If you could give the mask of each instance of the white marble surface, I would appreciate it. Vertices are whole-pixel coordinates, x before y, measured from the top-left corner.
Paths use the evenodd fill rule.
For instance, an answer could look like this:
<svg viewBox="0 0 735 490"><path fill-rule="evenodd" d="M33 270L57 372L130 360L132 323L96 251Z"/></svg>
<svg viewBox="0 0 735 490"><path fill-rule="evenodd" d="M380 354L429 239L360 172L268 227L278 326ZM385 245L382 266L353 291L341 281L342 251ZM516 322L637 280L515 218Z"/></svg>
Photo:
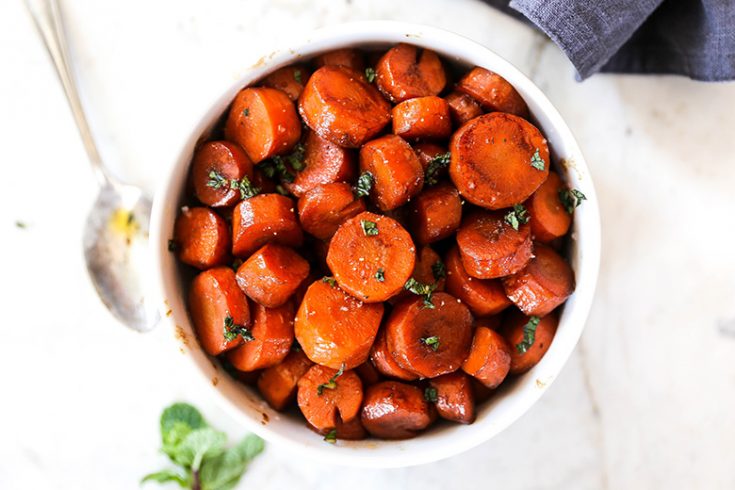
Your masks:
<svg viewBox="0 0 735 490"><path fill-rule="evenodd" d="M603 226L603 262L596 301L580 345L555 384L529 413L497 438L465 454L435 465L384 471L335 468L291 459L272 448L250 468L241 488L402 488L735 489L735 151L735 84L707 85L673 77L597 76L581 84L573 81L573 69L556 47L530 29L473 0L260 0L99 2L64 0L78 76L105 156L123 177L152 188L192 121L215 92L231 82L233 75L276 43L321 25L364 19L402 19L436 25L465 34L499 52L535 80L565 116L584 149L600 195ZM200 405L213 424L236 434L241 430L216 407L203 387L191 382L188 364L170 347L168 330L140 336L116 325L96 299L84 271L80 241L83 221L96 189L55 76L19 0L0 1L0 126L3 176L0 183L0 250L4 259L0 283L3 317L0 340L0 489L132 489L143 474L167 463L158 452L157 418L163 406L180 398ZM15 227L16 219L29 224L25 230Z"/></svg>

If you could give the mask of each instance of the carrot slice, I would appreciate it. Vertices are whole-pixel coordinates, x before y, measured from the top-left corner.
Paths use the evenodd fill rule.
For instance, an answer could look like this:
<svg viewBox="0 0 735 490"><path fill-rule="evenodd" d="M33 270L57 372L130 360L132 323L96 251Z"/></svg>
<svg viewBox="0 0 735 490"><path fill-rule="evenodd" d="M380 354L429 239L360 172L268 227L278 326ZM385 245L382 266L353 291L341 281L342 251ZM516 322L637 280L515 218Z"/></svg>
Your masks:
<svg viewBox="0 0 735 490"><path fill-rule="evenodd" d="M188 302L190 315L200 343L205 352L213 356L218 355L241 344L244 340L239 327L247 329L251 323L250 312L247 299L237 285L234 272L229 267L218 267L199 273L192 282Z"/></svg>
<svg viewBox="0 0 735 490"><path fill-rule="evenodd" d="M296 102L303 90L303 88L310 75L309 71L302 65L292 65L278 69L263 79L262 83L264 86L280 90L286 94L290 100Z"/></svg>
<svg viewBox="0 0 735 490"><path fill-rule="evenodd" d="M550 347L556 332L559 318L555 312L542 318L536 317L528 317L515 310L503 323L502 334L511 347L510 352L511 356L510 373L515 374L524 373L540 362Z"/></svg>
<svg viewBox="0 0 735 490"><path fill-rule="evenodd" d="M530 234L530 225L521 223L517 231L505 221L504 216L501 212L491 212L479 210L470 214L464 221L457 234L457 242L465 270L471 276L482 279L491 279L506 276L519 271L529 262L532 256L533 246Z"/></svg>
<svg viewBox="0 0 735 490"><path fill-rule="evenodd" d="M233 245L233 254L244 259L267 243L276 243L288 246L297 247L303 243L303 233L296 217L294 202L290 198L277 194L261 194L254 197L241 201L235 208L232 221Z"/></svg>
<svg viewBox="0 0 735 490"><path fill-rule="evenodd" d="M411 275L415 262L415 247L408 232L396 221L391 218L367 212L363 212L343 223L331 239L327 257L327 263L340 287L355 297L368 303L382 302L401 291L404 285Z"/></svg>
<svg viewBox="0 0 735 490"><path fill-rule="evenodd" d="M482 317L489 315L494 315L502 311L513 303L506 296L501 280L495 279L480 279L471 277L466 271L462 262L458 249L454 247L445 256L446 277L446 289L448 293L458 298L466 305L475 316Z"/></svg>
<svg viewBox="0 0 735 490"><path fill-rule="evenodd" d="M299 380L310 368L313 364L301 350L296 351L292 350L281 363L263 370L257 382L258 389L263 397L272 408L279 411L283 410L296 398L297 384Z"/></svg>
<svg viewBox="0 0 735 490"><path fill-rule="evenodd" d="M268 243L253 254L239 267L236 275L238 284L248 297L260 304L269 308L275 308L285 304L309 274L310 264L293 250L287 247L273 243Z"/></svg>
<svg viewBox="0 0 735 490"><path fill-rule="evenodd" d="M398 104L392 109L393 127L393 133L407 139L423 138L430 139L435 138L439 139L448 137L451 132L451 121L448 104L444 99L434 96L410 98Z"/></svg>
<svg viewBox="0 0 735 490"><path fill-rule="evenodd" d="M393 210L404 204L421 191L424 174L422 166L410 145L397 135L387 135L364 144L360 151L360 172L370 172L374 179L374 185L370 196L373 202L383 211Z"/></svg>
<svg viewBox="0 0 735 490"><path fill-rule="evenodd" d="M362 73L365 69L365 62L363 53L359 50L352 48L343 48L324 53L316 57L314 62L317 67L328 66L343 66L352 69L358 73Z"/></svg>
<svg viewBox="0 0 735 490"><path fill-rule="evenodd" d="M340 419L344 421L350 421L358 417L363 397L362 382L355 372L351 370L340 371L319 365L314 365L309 370L298 382L297 402L301 411L308 422L318 430L331 429L336 427L338 413Z"/></svg>
<svg viewBox="0 0 735 490"><path fill-rule="evenodd" d="M471 96L480 103L485 110L508 113L523 117L528 117L528 108L524 100L512 85L499 75L481 67L475 67L465 75L457 84L457 90Z"/></svg>
<svg viewBox="0 0 735 490"><path fill-rule="evenodd" d="M343 422L338 412L335 418L336 418L336 425L334 428L330 428L319 430L310 424L307 423L308 427L312 430L323 436L325 441L330 442L336 442L336 440L360 440L365 438L367 434L359 417L356 417L352 420L348 422Z"/></svg>
<svg viewBox="0 0 735 490"><path fill-rule="evenodd" d="M351 186L346 183L333 183L315 186L298 200L298 212L301 224L304 230L317 238L325 240L330 238L344 221L366 210L364 201L354 196Z"/></svg>
<svg viewBox="0 0 735 490"><path fill-rule="evenodd" d="M469 95L456 91L454 91L447 95L445 98L449 106L449 111L452 119L457 127L461 126L470 120L483 114L483 111L479 103Z"/></svg>
<svg viewBox="0 0 735 490"><path fill-rule="evenodd" d="M385 330L381 328L372 346L370 354L370 359L372 363L379 372L387 377L410 381L418 379L418 375L406 370L399 366L388 349L386 339Z"/></svg>
<svg viewBox="0 0 735 490"><path fill-rule="evenodd" d="M299 100L299 110L304 121L309 127L323 138L344 147L357 148L380 132L390 122L390 105L373 86L365 81L361 74L343 66L324 66L316 71L310 78Z"/></svg>
<svg viewBox="0 0 735 490"><path fill-rule="evenodd" d="M288 153L301 137L301 125L293 103L286 93L276 89L265 87L247 88L240 91L233 101L225 126L225 137L229 140L236 142L242 147L253 162L257 163L273 156Z"/></svg>
<svg viewBox="0 0 735 490"><path fill-rule="evenodd" d="M369 386L377 383L383 380L383 376L381 374L369 360L357 366L354 370L360 378L364 386Z"/></svg>
<svg viewBox="0 0 735 490"><path fill-rule="evenodd" d="M474 377L481 382L488 388L493 389L500 385L509 373L512 355L511 348L502 335L486 327L478 326L475 331L470 352L462 366L462 370Z"/></svg>
<svg viewBox="0 0 735 490"><path fill-rule="evenodd" d="M191 172L191 180L196 198L207 206L216 207L232 206L242 198L241 193L229 184L233 181L242 181L245 177L250 182L253 178L253 163L244 151L235 143L224 141L209 141L196 150L192 163Z"/></svg>
<svg viewBox="0 0 735 490"><path fill-rule="evenodd" d="M372 344L377 333L383 313L383 304L365 304L348 295L338 287L321 280L315 282L309 287L299 308L295 321L295 335L307 356L316 363L337 369L344 365L346 369L352 369L366 361Z"/></svg>
<svg viewBox="0 0 735 490"><path fill-rule="evenodd" d="M419 249L416 255L416 260L413 272L410 277L422 284L426 284L433 285L435 291L444 291L446 278L446 269L438 253L428 246L424 246ZM390 304L395 304L406 298L412 297L412 293L406 289L389 299Z"/></svg>
<svg viewBox="0 0 735 490"><path fill-rule="evenodd" d="M570 227L572 218L563 205L560 198L560 192L565 191L566 187L557 173L551 171L547 179L528 200L525 205L530 216L531 231L536 241L543 243L548 243L567 234Z"/></svg>
<svg viewBox="0 0 735 490"><path fill-rule="evenodd" d="M451 183L445 182L436 186L425 189L412 201L410 208L411 223L413 224L413 231L418 244L429 244L449 237L460 227L462 212L462 205L458 191Z"/></svg>
<svg viewBox="0 0 735 490"><path fill-rule="evenodd" d="M227 358L234 367L241 371L253 371L271 367L281 362L289 353L294 336L293 320L294 316L294 308L292 303L287 303L277 308L267 308L256 303L251 304L252 324L251 332L253 339L234 349L227 352Z"/></svg>
<svg viewBox="0 0 735 490"><path fill-rule="evenodd" d="M376 67L376 82L380 91L394 103L398 103L411 98L438 95L443 89L446 83L446 76L440 58L432 51L405 44L399 44L386 52L379 61Z"/></svg>
<svg viewBox="0 0 735 490"><path fill-rule="evenodd" d="M228 260L230 244L230 233L226 221L210 209L205 207L197 207L193 208L183 208L181 213L176 220L174 230L174 240L179 260L198 269L205 269L224 264Z"/></svg>
<svg viewBox="0 0 735 490"><path fill-rule="evenodd" d="M525 315L545 316L565 301L572 293L575 287L574 274L567 261L549 247L541 244L536 244L534 250L535 256L524 269L513 275L503 279L503 285L508 296Z"/></svg>
<svg viewBox="0 0 735 490"><path fill-rule="evenodd" d="M414 437L433 423L436 418L435 408L425 399L423 391L418 387L395 381L385 381L366 388L361 415L362 424L371 435L383 439L406 439Z"/></svg>
<svg viewBox="0 0 735 490"><path fill-rule="evenodd" d="M399 366L422 377L434 377L458 370L469 351L472 338L472 328L473 318L468 308L457 299L443 292L432 294L430 302L433 307L427 307L424 298L408 298L395 306L385 325L388 349Z"/></svg>
<svg viewBox="0 0 735 490"><path fill-rule="evenodd" d="M440 376L429 381L429 386L435 390L436 398L435 405L439 416L450 421L466 424L471 424L475 419L475 401L470 378L462 372L455 372Z"/></svg>
<svg viewBox="0 0 735 490"><path fill-rule="evenodd" d="M348 182L353 180L355 176L356 160L356 155L353 150L343 148L322 138L315 132L309 131L304 143L304 169L297 173L293 182L284 182L284 187L299 198L318 185L336 182Z"/></svg>
<svg viewBox="0 0 735 490"><path fill-rule="evenodd" d="M454 133L450 143L451 159L449 169L450 176L460 193L473 204L490 209L506 208L522 202L532 195L547 178L549 171L549 153L547 141L539 130L524 119L505 113L490 113L478 117L467 123Z"/></svg>

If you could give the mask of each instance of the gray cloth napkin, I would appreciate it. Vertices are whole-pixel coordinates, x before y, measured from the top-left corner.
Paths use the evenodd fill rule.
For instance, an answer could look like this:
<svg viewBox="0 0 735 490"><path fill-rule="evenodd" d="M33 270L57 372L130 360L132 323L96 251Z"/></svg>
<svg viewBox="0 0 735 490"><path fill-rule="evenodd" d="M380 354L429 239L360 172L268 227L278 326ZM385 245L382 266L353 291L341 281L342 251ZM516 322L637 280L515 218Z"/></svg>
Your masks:
<svg viewBox="0 0 735 490"><path fill-rule="evenodd" d="M510 0L483 0L517 17L525 17L548 35L566 54L577 69L579 79L584 79L599 71L606 72L652 74L680 74L697 80L718 81L735 79L735 1L731 0Z"/></svg>

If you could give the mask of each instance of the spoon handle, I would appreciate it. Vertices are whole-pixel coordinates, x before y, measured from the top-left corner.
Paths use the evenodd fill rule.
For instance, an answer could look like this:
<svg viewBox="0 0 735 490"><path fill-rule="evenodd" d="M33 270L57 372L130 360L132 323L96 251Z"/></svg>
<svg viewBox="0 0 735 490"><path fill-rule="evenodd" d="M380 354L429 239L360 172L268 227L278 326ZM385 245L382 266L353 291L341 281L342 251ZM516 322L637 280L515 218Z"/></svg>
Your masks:
<svg viewBox="0 0 735 490"><path fill-rule="evenodd" d="M42 38L55 67L65 93L96 178L101 186L111 185L116 182L108 173L103 166L102 161L84 112L70 65L67 44L65 36L63 21L57 0L25 0L26 6L33 19L39 33Z"/></svg>

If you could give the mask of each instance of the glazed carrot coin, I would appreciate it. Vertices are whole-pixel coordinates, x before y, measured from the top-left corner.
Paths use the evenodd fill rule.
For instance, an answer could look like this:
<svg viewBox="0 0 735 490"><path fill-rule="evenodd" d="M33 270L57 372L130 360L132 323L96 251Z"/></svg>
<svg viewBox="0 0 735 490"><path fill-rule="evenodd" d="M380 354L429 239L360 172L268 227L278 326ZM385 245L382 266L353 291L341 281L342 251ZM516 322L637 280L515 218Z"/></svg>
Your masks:
<svg viewBox="0 0 735 490"><path fill-rule="evenodd" d="M527 315L545 316L565 301L574 292L575 284L573 271L565 259L549 247L541 244L536 244L534 248L534 257L525 268L513 275L502 279L507 296Z"/></svg>
<svg viewBox="0 0 735 490"><path fill-rule="evenodd" d="M380 91L394 103L398 103L411 98L438 95L443 89L446 83L446 76L440 58L432 51L405 44L399 44L386 52L379 61L376 67L376 82Z"/></svg>
<svg viewBox="0 0 735 490"><path fill-rule="evenodd" d="M322 138L311 130L305 138L304 148L303 169L296 174L293 182L284 182L284 187L295 196L300 197L310 190L319 185L337 182L348 182L354 180L357 157L353 150L343 148Z"/></svg>
<svg viewBox="0 0 735 490"><path fill-rule="evenodd" d="M194 208L183 208L176 220L174 230L174 242L179 260L190 265L203 270L225 263L229 257L230 239L230 233L226 221L210 209L205 207L196 207Z"/></svg>
<svg viewBox="0 0 735 490"><path fill-rule="evenodd" d="M466 271L463 264L457 247L452 247L445 257L446 277L446 292L460 299L476 317L483 317L489 315L494 315L502 311L512 304L506 295L502 283L499 279L480 279L471 277Z"/></svg>
<svg viewBox="0 0 735 490"><path fill-rule="evenodd" d="M280 90L286 94L290 100L296 102L303 90L303 88L310 75L309 71L302 65L292 65L278 69L263 79L262 84L264 86Z"/></svg>
<svg viewBox="0 0 735 490"><path fill-rule="evenodd" d="M506 208L522 202L532 195L547 178L549 171L549 153L547 141L538 129L524 119L506 113L490 113L478 117L467 123L453 134L450 144L451 160L449 168L450 177L461 194L472 203L488 209Z"/></svg>
<svg viewBox="0 0 735 490"><path fill-rule="evenodd" d="M390 122L390 104L382 97L374 86L365 81L359 73L342 66L324 66L316 71L309 79L299 99L299 111L305 123L322 138L344 147L357 148L380 132Z"/></svg>
<svg viewBox="0 0 735 490"><path fill-rule="evenodd" d="M246 297L237 285L234 272L228 267L217 267L202 272L193 279L189 293L188 305L191 318L201 346L210 355L216 356L243 343L251 323L249 306Z"/></svg>
<svg viewBox="0 0 735 490"><path fill-rule="evenodd" d="M430 304L434 307L428 307L427 300L421 297L410 298L401 302L395 306L385 325L388 349L399 366L422 377L430 378L458 370L468 353L472 339L472 328L473 318L468 308L457 299L443 292L432 294Z"/></svg>
<svg viewBox="0 0 735 490"><path fill-rule="evenodd" d="M300 221L304 231L322 240L329 239L344 221L366 210L364 200L355 197L351 185L344 183L331 183L316 186L301 197L298 202L298 212Z"/></svg>
<svg viewBox="0 0 735 490"><path fill-rule="evenodd" d="M310 424L307 423L308 427L312 430L323 436L325 441L331 442L335 442L338 440L360 440L365 438L367 434L359 417L356 417L348 422L343 422L337 412L336 419L336 424L334 428L330 428L319 430Z"/></svg>
<svg viewBox="0 0 735 490"><path fill-rule="evenodd" d="M234 208L232 223L232 229L233 237L232 242L233 254L244 259L267 243L271 242L293 247L299 247L303 241L303 233L296 217L295 204L290 198L277 194L261 194L242 201Z"/></svg>
<svg viewBox="0 0 735 490"><path fill-rule="evenodd" d="M520 271L532 259L533 245L530 234L530 225L521 223L516 231L505 219L503 212L498 211L492 212L481 210L477 210L466 217L457 233L457 242L465 270L472 277L483 279L491 279L506 276Z"/></svg>
<svg viewBox="0 0 735 490"><path fill-rule="evenodd" d="M238 268L236 276L238 284L245 294L254 301L268 308L276 308L286 303L309 274L310 267L308 262L292 249L275 243L268 243L254 253Z"/></svg>
<svg viewBox="0 0 735 490"><path fill-rule="evenodd" d="M448 103L443 99L435 96L428 96L409 99L398 104L392 109L393 133L404 138L411 139L421 138L430 139L440 139L448 137L451 132L451 122Z"/></svg>
<svg viewBox="0 0 735 490"><path fill-rule="evenodd" d="M480 67L475 67L460 80L457 85L457 90L469 95L479 102L486 111L495 111L513 114L522 117L528 117L528 108L524 100L511 84L498 74Z"/></svg>
<svg viewBox="0 0 735 490"><path fill-rule="evenodd" d="M310 368L313 364L301 350L295 351L292 350L281 363L275 365L262 371L257 382L258 389L269 405L276 410L282 411L296 398L297 384L299 380Z"/></svg>
<svg viewBox="0 0 735 490"><path fill-rule="evenodd" d="M500 385L509 373L512 355L511 348L501 334L486 327L478 326L475 330L470 352L462 366L462 370L474 377L488 388L493 389Z"/></svg>
<svg viewBox="0 0 735 490"><path fill-rule="evenodd" d="M361 415L361 421L366 430L373 436L384 439L406 439L414 437L434 422L436 415L434 407L425 399L423 390L415 386L395 381L385 381L366 388Z"/></svg>
<svg viewBox="0 0 735 490"><path fill-rule="evenodd" d="M363 212L343 223L331 239L327 257L327 263L340 287L353 296L367 303L381 302L400 292L414 269L416 250L409 234L396 220L369 212Z"/></svg>
<svg viewBox="0 0 735 490"><path fill-rule="evenodd" d="M283 91L266 87L258 88L246 88L239 92L232 104L225 126L225 137L241 146L254 163L258 163L273 156L288 153L301 137L301 125L293 103Z"/></svg>
<svg viewBox="0 0 735 490"><path fill-rule="evenodd" d="M510 374L520 374L529 370L541 360L548 350L555 335L558 323L558 316L555 312L542 318L536 317L528 317L515 310L505 321L502 331L503 336L510 345L511 361Z"/></svg>
<svg viewBox="0 0 735 490"><path fill-rule="evenodd" d="M381 328L372 346L370 354L370 359L372 363L379 372L385 376L402 380L410 381L418 379L418 375L406 370L399 366L388 349L385 334L385 330Z"/></svg>
<svg viewBox="0 0 735 490"><path fill-rule="evenodd" d="M435 391L429 393L430 397L435 399L435 406L439 416L450 421L466 424L471 424L475 419L475 403L471 380L468 376L461 372L455 372L440 376L429 381L429 387Z"/></svg>
<svg viewBox="0 0 735 490"><path fill-rule="evenodd" d="M388 211L400 207L421 191L424 180L424 174L422 166L410 145L397 135L387 135L367 143L361 148L359 156L361 172L370 172L375 180L370 196L373 202L383 211Z"/></svg>
<svg viewBox="0 0 735 490"><path fill-rule="evenodd" d="M245 183L253 181L253 164L245 152L236 144L225 141L212 141L204 144L197 150L192 161L191 178L196 198L205 205L215 207L232 206L242 199L241 193L231 185L232 181Z"/></svg>
<svg viewBox="0 0 735 490"><path fill-rule="evenodd" d="M376 369L372 363L368 360L355 368L354 370L360 378L364 386L369 386L381 381L383 377L380 372Z"/></svg>
<svg viewBox="0 0 735 490"><path fill-rule="evenodd" d="M309 370L298 382L297 402L300 409L307 421L318 430L331 429L336 427L338 418L343 421L350 421L358 417L363 397L362 382L355 372L351 370L340 371L319 365L314 365Z"/></svg>
<svg viewBox="0 0 735 490"><path fill-rule="evenodd" d="M294 336L293 320L294 316L294 308L292 303L287 303L277 308L267 308L254 302L251 306L252 326L250 332L253 339L234 349L227 352L227 358L234 367L241 371L253 371L271 367L283 361L290 351Z"/></svg>
<svg viewBox="0 0 735 490"><path fill-rule="evenodd" d="M419 244L429 244L446 238L454 234L460 226L462 213L462 206L458 190L450 183L446 182L435 186L424 189L421 193L412 200L410 207L410 220L414 237Z"/></svg>
<svg viewBox="0 0 735 490"><path fill-rule="evenodd" d="M473 99L470 95L456 91L454 91L447 95L445 98L448 104L451 117L457 128L470 120L483 114L483 111L479 103Z"/></svg>
<svg viewBox="0 0 735 490"><path fill-rule="evenodd" d="M366 361L380 324L384 309L382 304L366 304L352 297L335 285L331 285L328 281L320 280L315 282L308 288L296 315L295 324L295 336L307 356L316 363L337 369L344 365L346 369L352 369Z"/></svg>
<svg viewBox="0 0 735 490"><path fill-rule="evenodd" d="M343 66L351 69L358 73L362 73L365 69L365 62L363 53L357 49L349 48L344 48L331 51L318 56L315 58L314 62L317 67L328 66L326 65L337 66Z"/></svg>
<svg viewBox="0 0 735 490"><path fill-rule="evenodd" d="M548 243L567 234L571 224L572 217L566 210L561 202L560 195L566 188L558 174L550 171L548 178L528 200L525 205L530 216L531 230L535 240L544 243Z"/></svg>

